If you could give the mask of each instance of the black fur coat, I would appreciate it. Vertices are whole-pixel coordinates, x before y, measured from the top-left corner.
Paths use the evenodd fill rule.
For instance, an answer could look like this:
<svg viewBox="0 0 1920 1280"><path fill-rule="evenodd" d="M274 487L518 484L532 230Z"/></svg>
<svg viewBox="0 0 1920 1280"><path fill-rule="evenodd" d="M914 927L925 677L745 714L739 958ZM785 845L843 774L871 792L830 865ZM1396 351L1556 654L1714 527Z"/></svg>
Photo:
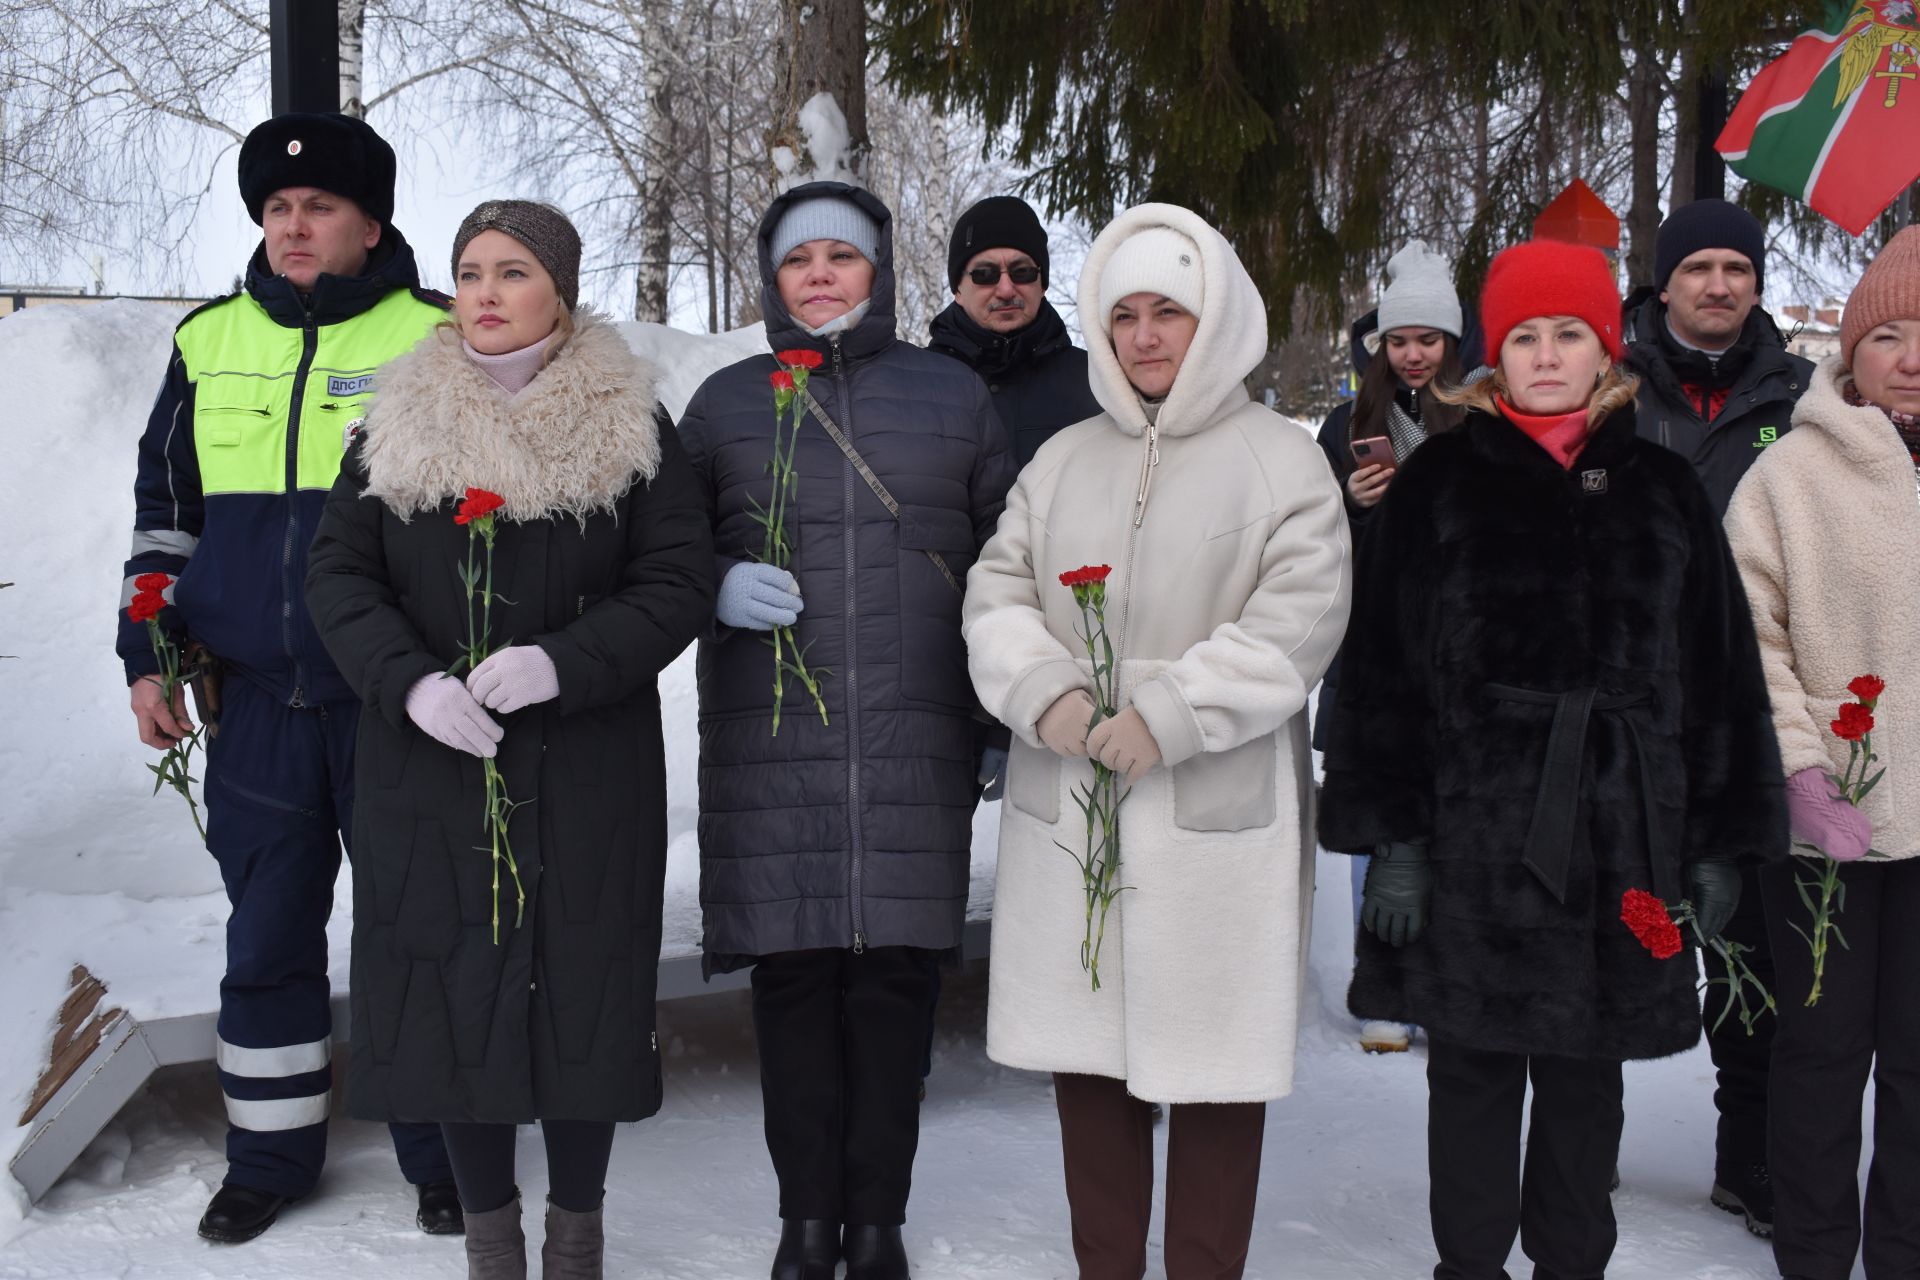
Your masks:
<svg viewBox="0 0 1920 1280"><path fill-rule="evenodd" d="M1356 1016L1419 1023L1436 1039L1485 1050L1609 1059L1647 1059L1686 1050L1701 1034L1694 950L1656 961L1619 921L1623 890L1638 886L1671 902L1685 896L1684 864L1697 858L1774 859L1788 849L1782 775L1748 606L1717 518L1685 458L1637 438L1630 407L1603 422L1569 471L1504 418L1475 413L1455 432L1430 440L1406 465L1374 519L1360 561L1319 818L1325 847L1362 854L1383 840L1429 837L1433 876L1430 926L1415 942L1396 950L1363 933L1349 1003Z"/></svg>

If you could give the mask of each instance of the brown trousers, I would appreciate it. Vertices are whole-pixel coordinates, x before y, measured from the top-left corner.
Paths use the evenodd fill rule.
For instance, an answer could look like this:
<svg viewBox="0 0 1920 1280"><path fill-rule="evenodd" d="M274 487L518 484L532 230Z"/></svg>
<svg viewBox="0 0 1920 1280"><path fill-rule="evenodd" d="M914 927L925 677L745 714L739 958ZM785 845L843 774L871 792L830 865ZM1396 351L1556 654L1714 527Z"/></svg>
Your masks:
<svg viewBox="0 0 1920 1280"><path fill-rule="evenodd" d="M1124 1081L1093 1075L1054 1075L1074 1247L1081 1280L1139 1280L1145 1273L1154 1176L1150 1104L1128 1095ZM1167 1280L1240 1280L1245 1269L1255 1207L1264 1129L1265 1103L1183 1104L1168 1106L1168 1157L1164 1260Z"/></svg>

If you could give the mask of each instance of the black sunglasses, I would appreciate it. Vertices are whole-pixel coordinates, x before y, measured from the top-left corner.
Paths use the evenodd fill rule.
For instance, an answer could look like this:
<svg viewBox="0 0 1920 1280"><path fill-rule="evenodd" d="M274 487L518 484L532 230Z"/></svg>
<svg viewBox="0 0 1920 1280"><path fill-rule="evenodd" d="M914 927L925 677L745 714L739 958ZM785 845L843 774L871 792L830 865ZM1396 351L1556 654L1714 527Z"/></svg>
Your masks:
<svg viewBox="0 0 1920 1280"><path fill-rule="evenodd" d="M992 287L999 281L1003 269L998 263L984 263L970 269L967 273L969 279L978 286ZM1029 262L1021 262L1004 270L1014 284L1027 285L1039 280L1041 273L1037 266Z"/></svg>

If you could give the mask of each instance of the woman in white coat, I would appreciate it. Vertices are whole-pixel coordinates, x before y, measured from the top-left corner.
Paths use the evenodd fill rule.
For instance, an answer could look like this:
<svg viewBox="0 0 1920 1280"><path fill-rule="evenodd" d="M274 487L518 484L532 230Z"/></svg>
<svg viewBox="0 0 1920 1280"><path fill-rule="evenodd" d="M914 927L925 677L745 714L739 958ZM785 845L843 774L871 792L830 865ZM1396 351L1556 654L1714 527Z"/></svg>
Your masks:
<svg viewBox="0 0 1920 1280"><path fill-rule="evenodd" d="M988 1052L998 1063L1054 1072L1076 1255L1083 1280L1135 1280L1144 1273L1153 1170L1149 1100L1170 1104L1165 1263L1173 1280L1241 1276L1251 1231L1266 1101L1290 1092L1314 854L1306 699L1340 644L1349 609L1350 551L1340 489L1313 438L1250 400L1243 383L1268 349L1264 304L1228 242L1194 213L1155 203L1124 212L1095 241L1079 286L1079 312L1088 328L1091 388L1105 412L1055 435L1021 473L996 532L968 577L964 622L972 680L986 708L1013 731L996 894ZM1093 780L1089 755L1126 775L1118 894L1106 919L1096 991L1081 960L1087 897L1077 862L1087 831L1073 794ZM1060 573L1108 563L1106 622L1117 660L1117 715L1089 729L1095 684L1078 634L1082 616Z"/></svg>

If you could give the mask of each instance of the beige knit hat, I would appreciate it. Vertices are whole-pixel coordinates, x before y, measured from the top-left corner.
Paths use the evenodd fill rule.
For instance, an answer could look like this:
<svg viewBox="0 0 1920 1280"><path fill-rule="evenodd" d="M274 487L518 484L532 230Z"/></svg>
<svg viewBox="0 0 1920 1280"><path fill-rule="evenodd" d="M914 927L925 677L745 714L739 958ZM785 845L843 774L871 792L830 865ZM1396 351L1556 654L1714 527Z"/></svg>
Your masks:
<svg viewBox="0 0 1920 1280"><path fill-rule="evenodd" d="M1920 226L1908 226L1897 233L1874 258L1846 302L1841 332L1841 355L1850 367L1856 344L1871 330L1891 320L1920 320Z"/></svg>

